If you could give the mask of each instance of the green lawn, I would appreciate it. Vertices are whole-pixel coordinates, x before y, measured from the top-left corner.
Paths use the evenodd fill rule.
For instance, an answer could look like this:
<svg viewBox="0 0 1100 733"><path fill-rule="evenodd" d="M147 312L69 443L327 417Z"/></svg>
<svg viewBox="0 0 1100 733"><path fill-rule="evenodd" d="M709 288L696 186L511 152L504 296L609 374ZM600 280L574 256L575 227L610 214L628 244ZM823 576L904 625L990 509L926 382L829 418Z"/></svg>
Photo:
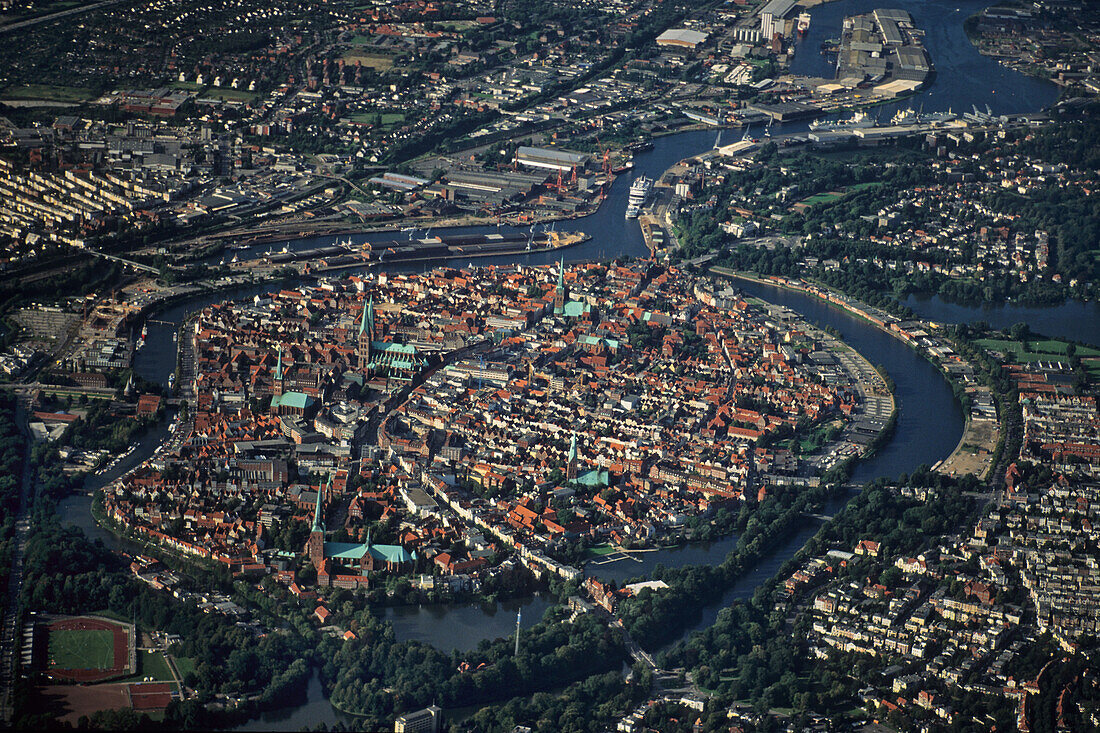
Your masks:
<svg viewBox="0 0 1100 733"><path fill-rule="evenodd" d="M590 557L600 557L613 554L619 551L618 549L608 544L604 544L587 548L587 552Z"/></svg>
<svg viewBox="0 0 1100 733"><path fill-rule="evenodd" d="M137 654L138 669L137 674L119 681L124 682L144 682L146 677L152 677L154 681L163 682L173 682L174 680L163 653L155 651L140 650Z"/></svg>
<svg viewBox="0 0 1100 733"><path fill-rule="evenodd" d="M181 679L185 679L187 675L195 670L196 665L194 659L186 657L175 657L175 663Z"/></svg>
<svg viewBox="0 0 1100 733"><path fill-rule="evenodd" d="M94 91L88 89L73 87L29 84L10 87L0 93L0 97L11 99L18 99L63 102L82 102L97 96Z"/></svg>
<svg viewBox="0 0 1100 733"><path fill-rule="evenodd" d="M373 69L377 71L386 71L393 67L393 57L382 54L377 54L359 51L349 51L343 55L344 61L349 64L354 64L358 61L362 66Z"/></svg>
<svg viewBox="0 0 1100 733"><path fill-rule="evenodd" d="M401 113L388 112L381 114L381 126L389 126L401 123L405 120L405 115ZM349 115L348 119L354 122L363 123L373 123L376 117L376 113L366 112Z"/></svg>
<svg viewBox="0 0 1100 733"><path fill-rule="evenodd" d="M1060 340L1033 340L1028 342L1028 351L1023 351L1023 344L1015 341L1003 339L981 339L977 342L983 349L1009 354L1013 354L1015 359L1026 362L1037 361L1062 360L1066 358L1068 343ZM1083 358L1100 356L1100 349L1082 346L1075 346L1076 355Z"/></svg>
<svg viewBox="0 0 1100 733"><path fill-rule="evenodd" d="M49 667L59 669L108 669L114 666L113 635L111 631L105 630L50 630L48 637Z"/></svg>
<svg viewBox="0 0 1100 733"><path fill-rule="evenodd" d="M258 95L254 92L250 92L246 90L216 87L210 87L205 92L200 95L200 98L214 99L218 99L226 101L237 101L248 102L256 99Z"/></svg>

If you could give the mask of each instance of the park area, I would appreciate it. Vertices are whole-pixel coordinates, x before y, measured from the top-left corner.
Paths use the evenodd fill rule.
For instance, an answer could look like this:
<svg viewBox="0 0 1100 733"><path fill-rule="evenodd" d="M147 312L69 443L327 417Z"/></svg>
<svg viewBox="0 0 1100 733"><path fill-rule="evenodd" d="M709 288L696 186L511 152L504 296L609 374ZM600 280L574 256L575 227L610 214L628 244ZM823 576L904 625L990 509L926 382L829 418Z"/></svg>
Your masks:
<svg viewBox="0 0 1100 733"><path fill-rule="evenodd" d="M1100 349L1079 345L1056 339L1022 339L1018 340L987 338L976 341L985 350L1000 354L1017 363L1048 362L1067 362L1074 357L1079 358L1083 366L1093 378L1100 377Z"/></svg>

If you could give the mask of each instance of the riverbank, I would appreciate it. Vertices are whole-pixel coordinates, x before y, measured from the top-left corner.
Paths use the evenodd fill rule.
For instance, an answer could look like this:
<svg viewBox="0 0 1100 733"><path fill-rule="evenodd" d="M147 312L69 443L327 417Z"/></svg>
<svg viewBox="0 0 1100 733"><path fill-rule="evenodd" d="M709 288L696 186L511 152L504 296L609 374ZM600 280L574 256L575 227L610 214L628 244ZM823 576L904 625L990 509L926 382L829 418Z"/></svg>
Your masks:
<svg viewBox="0 0 1100 733"><path fill-rule="evenodd" d="M761 278L753 274L713 266L710 271L727 277L781 288L811 296L860 318L883 332L913 348L938 369L946 381L961 390L986 397L992 404L992 395L989 389L973 381L961 381L947 369L943 363L934 358L932 348L922 347L918 338L910 332L913 327L901 328L900 320L870 306L858 307L858 301L819 285L777 277ZM953 476L970 475L985 479L993 467L995 447L1000 437L1000 420L977 417L968 413L962 435L952 452L944 459L933 465L933 470ZM919 325L931 331L935 329L934 323L918 321Z"/></svg>

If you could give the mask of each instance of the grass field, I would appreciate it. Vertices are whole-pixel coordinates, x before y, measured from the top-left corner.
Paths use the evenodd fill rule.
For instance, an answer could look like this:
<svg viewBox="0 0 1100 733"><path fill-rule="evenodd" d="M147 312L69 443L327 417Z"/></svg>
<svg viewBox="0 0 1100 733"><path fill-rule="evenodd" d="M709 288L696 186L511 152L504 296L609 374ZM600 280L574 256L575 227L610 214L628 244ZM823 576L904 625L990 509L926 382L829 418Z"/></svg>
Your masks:
<svg viewBox="0 0 1100 733"><path fill-rule="evenodd" d="M186 657L174 657L176 666L182 680L191 672L193 672L196 666L194 659Z"/></svg>
<svg viewBox="0 0 1100 733"><path fill-rule="evenodd" d="M833 191L816 194L798 203L800 203L808 206L835 201L851 193L860 191L877 184L873 182L867 182L846 187L838 191Z"/></svg>
<svg viewBox="0 0 1100 733"><path fill-rule="evenodd" d="M998 351L1006 354L1013 353L1017 359L1024 361L1044 361L1066 359L1068 343L1058 340L1032 340L1028 342L1028 350L1024 351L1023 344L1012 340L996 339L980 339L977 343L987 350ZM1075 346L1075 354L1082 358L1100 356L1100 349L1082 346Z"/></svg>
<svg viewBox="0 0 1100 733"><path fill-rule="evenodd" d="M587 548L587 553L589 557L601 557L610 555L619 552L618 548L614 547L609 544L604 544Z"/></svg>
<svg viewBox="0 0 1100 733"><path fill-rule="evenodd" d="M405 118L404 114L400 113L383 113L381 116L381 126L390 126L403 122ZM348 119L360 123L366 123L370 124L374 122L376 115L368 112L349 115Z"/></svg>
<svg viewBox="0 0 1100 733"><path fill-rule="evenodd" d="M371 68L377 71L386 71L393 67L393 58L388 55L367 53L358 51L350 51L343 55L344 63L353 64L357 61L364 67Z"/></svg>
<svg viewBox="0 0 1100 733"><path fill-rule="evenodd" d="M96 96L94 91L82 88L33 84L9 87L0 92L0 97L11 99L39 100L61 102L83 102Z"/></svg>
<svg viewBox="0 0 1100 733"><path fill-rule="evenodd" d="M50 630L48 647L50 667L57 669L108 669L114 666L113 637L112 632L105 630Z"/></svg>
<svg viewBox="0 0 1100 733"><path fill-rule="evenodd" d="M122 682L144 682L146 677L152 677L154 681L163 682L173 682L174 680L165 658L162 652L142 650L137 653L138 670L135 675L123 679Z"/></svg>
<svg viewBox="0 0 1100 733"><path fill-rule="evenodd" d="M250 92L246 90L218 87L210 87L200 95L200 98L211 99L216 99L228 101L235 101L248 102L256 99L258 95L254 92Z"/></svg>

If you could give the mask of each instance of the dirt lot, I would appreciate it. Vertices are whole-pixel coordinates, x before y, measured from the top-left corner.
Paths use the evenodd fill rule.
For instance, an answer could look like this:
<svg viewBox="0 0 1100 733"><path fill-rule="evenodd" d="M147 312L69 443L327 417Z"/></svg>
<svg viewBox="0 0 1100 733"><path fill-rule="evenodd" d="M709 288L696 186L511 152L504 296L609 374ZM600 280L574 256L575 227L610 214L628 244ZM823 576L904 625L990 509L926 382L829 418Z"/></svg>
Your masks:
<svg viewBox="0 0 1100 733"><path fill-rule="evenodd" d="M998 432L998 422L993 420L971 420L955 452L945 460L938 469L940 473L957 476L974 475L982 476L988 469L997 440Z"/></svg>
<svg viewBox="0 0 1100 733"><path fill-rule="evenodd" d="M80 717L101 710L119 709L132 707L127 684L116 684L82 685L51 685L40 688L44 708L60 714L60 720L69 723L75 727Z"/></svg>

